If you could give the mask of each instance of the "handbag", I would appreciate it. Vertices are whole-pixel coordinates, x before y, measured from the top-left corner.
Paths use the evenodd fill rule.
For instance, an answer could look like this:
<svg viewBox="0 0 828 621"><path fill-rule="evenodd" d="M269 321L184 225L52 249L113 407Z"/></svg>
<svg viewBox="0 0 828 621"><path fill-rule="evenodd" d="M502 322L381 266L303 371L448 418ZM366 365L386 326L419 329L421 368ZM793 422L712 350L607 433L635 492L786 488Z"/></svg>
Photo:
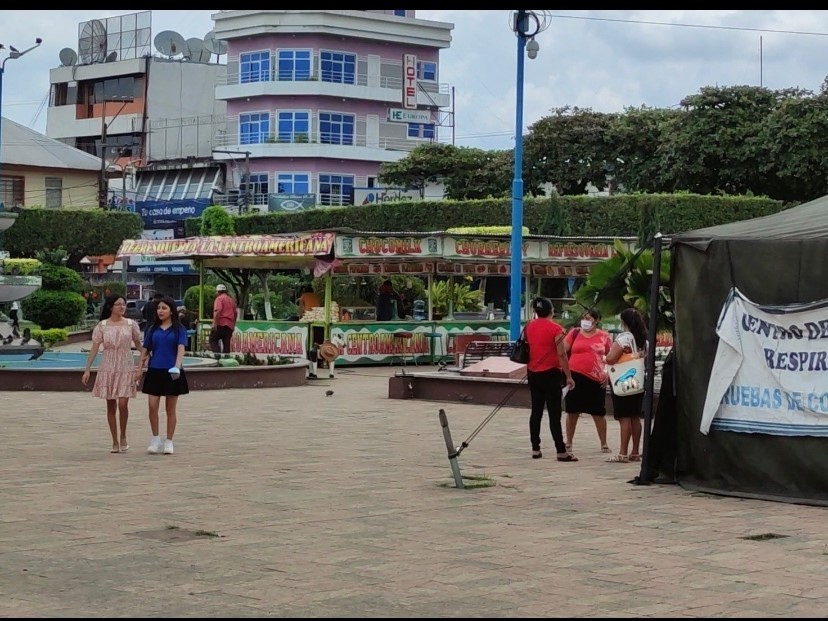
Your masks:
<svg viewBox="0 0 828 621"><path fill-rule="evenodd" d="M644 392L645 362L644 358L640 357L631 359L631 355L623 355L616 363L607 365L607 369L610 383L613 393L617 396L629 396L639 394Z"/></svg>
<svg viewBox="0 0 828 621"><path fill-rule="evenodd" d="M509 357L510 360L518 364L528 364L530 357L530 353L529 344L525 337L525 326L517 340L513 345Z"/></svg>

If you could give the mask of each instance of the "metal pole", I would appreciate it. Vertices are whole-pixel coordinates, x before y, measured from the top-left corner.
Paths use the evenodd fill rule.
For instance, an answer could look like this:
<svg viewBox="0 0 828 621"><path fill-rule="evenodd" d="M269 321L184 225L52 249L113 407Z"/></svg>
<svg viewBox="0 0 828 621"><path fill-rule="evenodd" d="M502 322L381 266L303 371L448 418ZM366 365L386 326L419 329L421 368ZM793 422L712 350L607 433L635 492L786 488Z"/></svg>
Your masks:
<svg viewBox="0 0 828 621"><path fill-rule="evenodd" d="M106 208L107 195L106 172L106 149L107 131L105 111L106 107L106 101L105 98L102 105L101 124L101 160L99 196L99 207L103 209Z"/></svg>
<svg viewBox="0 0 828 621"><path fill-rule="evenodd" d="M510 338L513 342L518 339L521 329L521 296L522 256L523 196L522 159L523 143L522 139L523 111L524 53L526 41L525 35L527 28L526 10L518 10L516 18L517 50L516 111L516 125L514 160L514 176L512 192L511 268L510 285Z"/></svg>
<svg viewBox="0 0 828 621"><path fill-rule="evenodd" d="M251 194L250 189L250 152L246 150L245 155L245 167L246 171L245 188L245 199L244 203L245 207L245 213L249 213L250 211ZM327 337L327 331L326 333L326 339Z"/></svg>
<svg viewBox="0 0 828 621"><path fill-rule="evenodd" d="M326 274L325 283L325 317L324 336L324 340L328 340L330 337L331 313L332 297L332 276L330 271Z"/></svg>
<svg viewBox="0 0 828 621"><path fill-rule="evenodd" d="M457 459L458 454L454 446L449 428L446 414L444 409L440 409L438 414L448 452L448 456L453 477L455 481L456 488L460 489L464 489L462 477Z"/></svg>
<svg viewBox="0 0 828 621"><path fill-rule="evenodd" d="M662 233L656 233L653 244L653 265L650 292L649 317L649 324L648 328L649 344L647 352L645 383L643 438L643 448L640 473L635 482L640 485L648 485L650 481L649 472L649 448L653 414L656 337L658 322L658 305L660 285L660 272L662 241Z"/></svg>
<svg viewBox="0 0 828 621"><path fill-rule="evenodd" d="M127 210L127 203L126 180L126 165L122 165L122 204L121 208L125 211Z"/></svg>
<svg viewBox="0 0 828 621"><path fill-rule="evenodd" d="M2 151L2 91L4 70L5 60L0 66L0 172L2 168L2 159L1 155ZM4 205L1 196L0 198L0 209ZM0 173L0 179L2 179L2 175ZM12 193L13 196L13 190Z"/></svg>

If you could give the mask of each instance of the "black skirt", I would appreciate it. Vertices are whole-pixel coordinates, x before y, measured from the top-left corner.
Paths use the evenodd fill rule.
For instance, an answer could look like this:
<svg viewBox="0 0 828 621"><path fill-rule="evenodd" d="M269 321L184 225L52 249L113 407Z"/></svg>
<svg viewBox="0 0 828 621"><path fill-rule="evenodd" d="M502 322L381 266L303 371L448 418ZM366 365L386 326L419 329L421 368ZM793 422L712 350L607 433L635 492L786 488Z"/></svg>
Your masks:
<svg viewBox="0 0 828 621"><path fill-rule="evenodd" d="M185 372L182 368L180 375L177 379L173 380L171 376L167 370L161 369L150 368L145 372L142 388L142 393L155 396L176 396L188 394L189 390Z"/></svg>
<svg viewBox="0 0 828 621"><path fill-rule="evenodd" d="M643 416L643 400L646 393L643 392L638 394L625 396L618 396L613 393L612 396L614 419L641 417Z"/></svg>
<svg viewBox="0 0 828 621"><path fill-rule="evenodd" d="M606 390L604 386L599 382L585 375L576 372L572 372L572 376L576 386L566 394L565 401L565 411L570 414L583 413L589 414L595 416L606 416L606 404L605 400Z"/></svg>

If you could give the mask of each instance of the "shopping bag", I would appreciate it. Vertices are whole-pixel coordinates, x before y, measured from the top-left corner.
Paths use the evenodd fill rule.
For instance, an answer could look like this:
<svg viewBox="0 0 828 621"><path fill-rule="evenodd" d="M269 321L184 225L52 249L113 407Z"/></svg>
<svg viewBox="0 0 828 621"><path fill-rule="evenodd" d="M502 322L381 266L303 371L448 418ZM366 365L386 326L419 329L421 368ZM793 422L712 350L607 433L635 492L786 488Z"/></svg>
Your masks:
<svg viewBox="0 0 828 621"><path fill-rule="evenodd" d="M628 359L623 362L620 360L614 364L608 364L607 369L612 390L616 396L629 396L639 394L644 392L645 361L644 358L639 357L632 359Z"/></svg>

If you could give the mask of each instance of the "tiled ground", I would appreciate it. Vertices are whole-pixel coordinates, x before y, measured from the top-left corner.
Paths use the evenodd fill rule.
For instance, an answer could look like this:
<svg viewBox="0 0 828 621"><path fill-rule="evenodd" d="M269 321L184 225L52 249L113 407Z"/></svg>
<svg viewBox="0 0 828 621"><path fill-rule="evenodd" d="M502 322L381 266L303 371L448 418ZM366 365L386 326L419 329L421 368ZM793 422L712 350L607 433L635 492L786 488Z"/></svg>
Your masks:
<svg viewBox="0 0 828 621"><path fill-rule="evenodd" d="M175 456L147 456L148 428L144 398L132 402L129 453L112 455L102 404L86 393L6 393L2 395L3 447L0 464L0 616L124 616L499 617L580 616L649 617L828 616L828 512L820 508L694 494L674 486L637 487L626 482L638 472L638 464L605 464L590 420L581 421L575 447L580 463L556 463L547 430L545 459L529 459L527 411L504 408L460 456L464 473L489 476L497 486L465 491L451 489L446 451L437 417L438 403L387 400L387 368L342 370L338 379L299 388L194 393L182 398ZM466 438L491 410L483 406L445 404L456 444ZM750 542L742 537L771 532L786 538ZM617 445L618 424L610 420L611 445Z"/></svg>

